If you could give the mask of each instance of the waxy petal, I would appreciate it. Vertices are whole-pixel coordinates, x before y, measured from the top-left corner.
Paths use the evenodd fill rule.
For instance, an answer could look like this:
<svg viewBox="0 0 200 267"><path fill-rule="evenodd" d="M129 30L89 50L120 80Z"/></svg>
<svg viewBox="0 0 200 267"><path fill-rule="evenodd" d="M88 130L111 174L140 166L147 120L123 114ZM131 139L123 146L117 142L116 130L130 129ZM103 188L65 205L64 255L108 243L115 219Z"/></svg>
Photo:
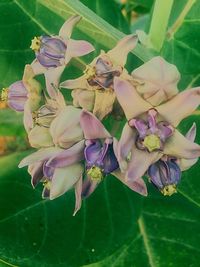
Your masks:
<svg viewBox="0 0 200 267"><path fill-rule="evenodd" d="M76 108L72 106L65 106L67 107L63 108L51 124L50 128L51 136L52 134L54 144L61 146L59 147L68 148L70 147L79 141L83 140L83 134L82 130L80 126L80 118L81 110Z"/></svg>
<svg viewBox="0 0 200 267"><path fill-rule="evenodd" d="M24 107L24 114L23 121L26 132L29 133L30 131L34 126L34 122L32 117L32 113L30 108L29 101L27 101Z"/></svg>
<svg viewBox="0 0 200 267"><path fill-rule="evenodd" d="M186 159L182 158L178 160L178 164L182 172L183 171L184 171L188 169L194 165L198 160L198 158L192 159ZM196 125L194 122L193 124L185 136L186 138L192 142L196 141L195 140L196 134Z"/></svg>
<svg viewBox="0 0 200 267"><path fill-rule="evenodd" d="M131 151L136 139L136 131L129 126L128 123L126 123L123 129L121 137L117 145L114 146L114 150L120 166L121 171L124 172L127 168L127 157Z"/></svg>
<svg viewBox="0 0 200 267"><path fill-rule="evenodd" d="M59 32L59 36L64 40L68 40L71 36L73 29L77 23L81 20L81 16L77 15L73 15L75 16L70 17L62 26Z"/></svg>
<svg viewBox="0 0 200 267"><path fill-rule="evenodd" d="M102 91L100 90L96 90L95 93L95 99L93 112L95 116L99 118L101 120L107 115L112 112L114 102L115 102L116 97L114 92L110 90L106 91L107 90Z"/></svg>
<svg viewBox="0 0 200 267"><path fill-rule="evenodd" d="M65 68L65 65L54 68L51 68L45 71L45 74L46 88L49 95L52 99L56 99L58 94L58 87L60 79L61 76Z"/></svg>
<svg viewBox="0 0 200 267"><path fill-rule="evenodd" d="M84 198L88 198L95 190L99 183L97 181L93 181L88 177L83 181L82 194L82 199Z"/></svg>
<svg viewBox="0 0 200 267"><path fill-rule="evenodd" d="M80 40L75 40L70 39L67 43L67 49L65 59L65 63L67 64L73 56L74 57L80 57L86 55L95 50L95 49L89 42Z"/></svg>
<svg viewBox="0 0 200 267"><path fill-rule="evenodd" d="M62 195L66 192L73 187L73 186L78 180L81 176L83 172L83 168L81 164L75 164L62 168L57 168L55 169L51 184L50 195L50 200L52 200Z"/></svg>
<svg viewBox="0 0 200 267"><path fill-rule="evenodd" d="M140 150L135 147L133 147L130 161L128 165L128 169L126 175L127 182L128 181L135 181L142 177L145 174L149 167L151 165L155 162L159 160L162 156L163 155L159 152L152 152L150 153L146 151Z"/></svg>
<svg viewBox="0 0 200 267"><path fill-rule="evenodd" d="M96 139L107 138L111 138L111 136L105 128L103 124L91 113L87 111L83 110L81 114L80 121L81 126L84 133L84 137L87 139Z"/></svg>
<svg viewBox="0 0 200 267"><path fill-rule="evenodd" d="M65 167L78 162L84 159L84 153L85 141L83 140L81 141L69 148L62 151L54 157L50 158L46 164L48 166L55 168L60 168Z"/></svg>
<svg viewBox="0 0 200 267"><path fill-rule="evenodd" d="M71 80L67 80L65 81L60 84L60 87L70 89L89 89L90 87L90 85L88 83L85 75L82 76L76 79Z"/></svg>
<svg viewBox="0 0 200 267"><path fill-rule="evenodd" d="M141 95L151 104L155 106L159 105L160 103L165 101L171 98L178 93L177 84L180 79L180 74L177 69L176 66L169 63L162 58L163 57L158 56L153 58L152 59L133 71L132 74L133 78L140 83L135 87Z"/></svg>
<svg viewBox="0 0 200 267"><path fill-rule="evenodd" d="M135 47L137 45L138 39L137 35L130 34L130 35L125 36L124 38L120 40L114 48L107 53L107 54L116 65L124 66L127 60L127 57L128 53L132 51Z"/></svg>
<svg viewBox="0 0 200 267"><path fill-rule="evenodd" d="M40 64L38 60L36 58L31 64L31 66L35 76L38 75L43 74L46 70L46 68Z"/></svg>
<svg viewBox="0 0 200 267"><path fill-rule="evenodd" d="M62 151L62 149L54 147L50 147L48 148L43 148L34 153L31 154L23 159L20 163L18 167L21 168L28 165L32 164L36 162L48 160L51 157L55 156Z"/></svg>
<svg viewBox="0 0 200 267"><path fill-rule="evenodd" d="M127 120L134 118L138 116L152 108L153 107L140 96L132 85L127 81L121 79L115 76L114 81L114 89L118 100L124 111L127 118Z"/></svg>
<svg viewBox="0 0 200 267"><path fill-rule="evenodd" d="M168 122L174 126L177 126L180 122L182 120L188 116L199 106L200 102L200 87L196 87L196 88L189 89L184 91L180 93L174 97L169 101L157 107L156 108L159 114Z"/></svg>
<svg viewBox="0 0 200 267"><path fill-rule="evenodd" d="M32 176L31 183L34 189L37 185L42 179L44 175L43 174L43 162L41 161L38 162L33 164L28 167L28 172L31 176L31 178Z"/></svg>
<svg viewBox="0 0 200 267"><path fill-rule="evenodd" d="M167 140L165 144L163 153L167 155L176 157L177 158L194 159L198 157L200 157L200 146L184 137L181 133L176 130L175 130L173 135Z"/></svg>
<svg viewBox="0 0 200 267"><path fill-rule="evenodd" d="M128 181L125 179L125 175L121 173L121 172L117 170L118 171L114 171L112 174L116 177L123 183L127 186L132 190L144 196L147 196L148 192L147 194L147 188L145 183L142 178L140 178L136 180L132 181L133 180Z"/></svg>
<svg viewBox="0 0 200 267"><path fill-rule="evenodd" d="M74 217L79 210L80 210L82 202L82 195L81 197L82 191L82 176L81 176L75 185L75 200L76 200L74 213L73 214Z"/></svg>
<svg viewBox="0 0 200 267"><path fill-rule="evenodd" d="M36 125L32 130L31 129L28 135L29 142L32 147L36 148L49 147L54 145L53 142L52 138L50 134L49 128L44 127Z"/></svg>
<svg viewBox="0 0 200 267"><path fill-rule="evenodd" d="M73 105L76 107L81 107L86 110L91 111L92 111L94 107L95 97L95 92L90 90L74 89L71 94L73 98Z"/></svg>

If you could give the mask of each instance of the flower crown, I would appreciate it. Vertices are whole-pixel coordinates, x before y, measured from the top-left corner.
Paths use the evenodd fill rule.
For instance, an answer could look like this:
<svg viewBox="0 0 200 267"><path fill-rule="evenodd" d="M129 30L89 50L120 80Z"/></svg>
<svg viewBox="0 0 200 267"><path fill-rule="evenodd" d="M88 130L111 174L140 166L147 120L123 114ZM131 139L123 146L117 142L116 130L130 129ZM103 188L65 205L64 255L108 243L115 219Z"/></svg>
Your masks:
<svg viewBox="0 0 200 267"><path fill-rule="evenodd" d="M71 39L71 34L75 25L80 21L81 17L77 15L68 19L61 28L58 35L45 35L33 38L31 46L35 53L36 58L30 65L26 65L22 80L18 81L3 89L1 95L1 100L6 102L11 109L24 113L24 125L27 132L30 145L38 150L21 161L19 167L28 166L28 171L32 177L31 182L33 187L42 182L44 186L42 194L43 198L55 199L74 187L75 191L76 201L74 214L80 209L82 200L90 195L107 175L111 174L134 191L145 196L147 195L146 183L142 177L146 175L151 183L165 196L169 196L176 192L176 187L181 179L181 172L186 170L196 163L200 154L200 146L194 142L196 134L196 127L195 122L184 137L177 129L178 124L199 106L200 100L200 87L187 89L179 93L177 86L180 79L180 74L175 66L167 62L160 56L153 58L129 74L125 67L128 54L137 45L138 37L133 34L125 36L114 48L107 52L102 51L85 69L82 76L76 79L60 82L61 75L72 58L85 55L93 51L94 47L86 41ZM67 104L59 88L72 89L73 105ZM113 130L110 134L101 121L108 116L112 116ZM45 78L45 88L34 78L42 73ZM123 129L121 135L116 125L123 122Z"/></svg>

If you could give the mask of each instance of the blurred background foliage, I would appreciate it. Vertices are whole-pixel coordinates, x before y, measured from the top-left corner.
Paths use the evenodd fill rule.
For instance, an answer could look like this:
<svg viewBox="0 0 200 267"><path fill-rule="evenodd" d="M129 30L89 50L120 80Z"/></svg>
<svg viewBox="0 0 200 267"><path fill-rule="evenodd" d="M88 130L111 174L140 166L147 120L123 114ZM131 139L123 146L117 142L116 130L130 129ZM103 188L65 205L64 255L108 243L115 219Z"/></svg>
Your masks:
<svg viewBox="0 0 200 267"><path fill-rule="evenodd" d="M41 200L41 188L33 190L30 184L30 178L25 169L18 169L17 165L23 157L31 152L26 137L22 123L22 115L8 109L4 103L0 103L0 257L0 266L41 267L109 267L200 267L200 194L199 167L198 163L183 175L177 194L170 197L164 197L149 184L149 194L147 198L141 197L128 189L111 176L105 179L94 194L87 200L83 201L83 206L81 210L76 216L72 217L74 202L73 191L53 201ZM156 17L158 22L156 27L162 26L165 10L161 10L155 15L154 10L155 0L28 0L0 0L0 87L6 87L22 77L24 65L31 62L34 58L33 52L29 49L31 39L35 36L45 33L56 33L64 21L73 14L78 14L82 15L82 20L73 34L73 38L90 40L95 46L97 51L80 59L73 59L61 79L79 77L84 67L102 48L107 50L113 47L125 34L141 30L145 31L152 40L156 34L157 29L151 29L152 21ZM179 86L180 90L200 84L200 1L196 0L156 0L164 5L168 1L173 2L161 49L156 49L153 44L150 50L144 45L140 44L129 57L127 67L130 71L149 59L154 55L160 54L167 60L177 66L182 76ZM197 142L200 142L200 129L199 110L192 116L181 123L180 128L184 134L189 128L194 120L197 124ZM112 127L112 122L108 119L104 121L108 129Z"/></svg>

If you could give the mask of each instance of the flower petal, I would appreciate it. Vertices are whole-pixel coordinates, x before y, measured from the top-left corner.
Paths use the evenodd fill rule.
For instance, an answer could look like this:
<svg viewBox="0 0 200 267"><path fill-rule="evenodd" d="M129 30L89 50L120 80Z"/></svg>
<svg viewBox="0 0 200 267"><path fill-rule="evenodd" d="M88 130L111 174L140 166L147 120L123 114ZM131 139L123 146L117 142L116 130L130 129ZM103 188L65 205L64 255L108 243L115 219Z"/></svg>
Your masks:
<svg viewBox="0 0 200 267"><path fill-rule="evenodd" d="M54 144L61 146L59 147L68 148L70 147L79 141L83 139L83 134L82 130L80 126L80 118L81 110L76 108L72 106L66 106L66 107L62 109L55 119L52 122L50 128L51 136L52 134Z"/></svg>
<svg viewBox="0 0 200 267"><path fill-rule="evenodd" d="M111 136L105 128L103 124L91 113L87 111L83 110L81 114L80 121L81 126L84 133L85 138L88 139L97 139L106 138L110 138Z"/></svg>
<svg viewBox="0 0 200 267"><path fill-rule="evenodd" d="M35 76L38 75L43 74L46 70L46 68L40 64L38 60L36 58L31 64L31 66L33 70Z"/></svg>
<svg viewBox="0 0 200 267"><path fill-rule="evenodd" d="M82 188L82 176L81 176L75 185L75 200L76 198L75 209L73 215L74 217L79 210L80 210L82 202L82 196L81 198Z"/></svg>
<svg viewBox="0 0 200 267"><path fill-rule="evenodd" d="M34 189L37 185L42 179L44 175L43 174L43 162L41 161L38 162L33 164L28 167L28 172L31 176L31 178L32 176L31 183Z"/></svg>
<svg viewBox="0 0 200 267"><path fill-rule="evenodd" d="M78 162L82 160L84 157L84 153L85 141L83 140L81 141L69 148L61 151L61 152L54 157L51 157L46 164L47 166L55 168L60 168L65 167Z"/></svg>
<svg viewBox="0 0 200 267"><path fill-rule="evenodd" d="M121 171L124 172L127 168L127 161L126 159L129 154L130 153L135 142L136 136L136 130L131 128L128 124L129 123L126 123L123 129L121 137L117 145L114 146L114 150L116 154L120 167Z"/></svg>
<svg viewBox="0 0 200 267"><path fill-rule="evenodd" d="M94 107L95 97L95 92L90 90L74 89L71 94L73 98L73 105L76 107L81 107L86 110L91 111L92 111Z"/></svg>
<svg viewBox="0 0 200 267"><path fill-rule="evenodd" d="M107 53L107 54L111 59L113 61L118 65L122 66L123 67L125 65L127 58L128 53L135 48L136 44L137 46L138 39L137 35L131 34L124 37L124 38L120 40L114 48Z"/></svg>
<svg viewBox="0 0 200 267"><path fill-rule="evenodd" d="M174 97L169 101L163 104L156 108L159 114L168 122L174 126L177 126L180 122L180 121L188 116L199 106L200 102L200 87L196 87L196 88L189 89L184 91L180 93Z"/></svg>
<svg viewBox="0 0 200 267"><path fill-rule="evenodd" d="M178 93L177 84L180 79L180 74L177 69L176 66L169 63L159 56L152 58L152 59L133 71L132 74L133 78L140 83L135 87L141 95L150 103L155 106L159 105L160 103L165 101L169 99Z"/></svg>
<svg viewBox="0 0 200 267"><path fill-rule="evenodd" d="M167 155L176 157L177 158L194 159L198 157L200 157L200 146L197 144L193 142L192 142L183 136L179 131L175 130L173 135L168 139L167 140L165 144L163 153Z"/></svg>
<svg viewBox="0 0 200 267"><path fill-rule="evenodd" d="M50 200L52 200L62 195L67 191L73 187L73 186L78 180L79 179L83 172L83 168L81 164L74 164L63 168L56 168L54 172L54 174L52 180L50 192Z"/></svg>
<svg viewBox="0 0 200 267"><path fill-rule="evenodd" d="M60 86L60 87L70 89L89 89L89 87L90 87L88 83L85 75L82 75L82 76L76 79L71 80L67 80L61 83Z"/></svg>
<svg viewBox="0 0 200 267"><path fill-rule="evenodd" d="M114 92L109 90L108 91L104 90L103 91L99 90L96 90L95 93L95 99L93 112L95 116L99 118L101 120L107 115L111 112L112 112L114 102L115 102L116 97Z"/></svg>
<svg viewBox="0 0 200 267"><path fill-rule="evenodd" d="M148 192L147 194L147 188L145 183L142 178L140 178L136 180L132 181L133 180L128 181L125 179L125 175L123 174L118 170L116 172L115 170L112 174L118 178L118 179L132 190L144 196L147 196Z"/></svg>
<svg viewBox="0 0 200 267"><path fill-rule="evenodd" d="M126 175L127 182L128 181L135 181L142 177L145 174L149 167L151 165L155 162L159 160L162 156L162 154L158 152L152 152L150 153L146 151L140 150L135 147L133 147L132 152L130 163L128 165L128 169Z"/></svg>
<svg viewBox="0 0 200 267"><path fill-rule="evenodd" d="M65 66L58 66L60 67L52 68L51 68L46 71L45 70L45 74L46 88L48 93L51 98L54 99L57 97L58 93L58 87L60 79L61 76L65 68Z"/></svg>
<svg viewBox="0 0 200 267"><path fill-rule="evenodd" d="M77 15L73 15L75 16L71 16L62 26L59 32L59 36L65 40L68 40L71 36L73 29L77 23L81 20L81 16Z"/></svg>
<svg viewBox="0 0 200 267"><path fill-rule="evenodd" d="M67 49L65 59L65 63L67 64L73 56L74 57L78 57L86 55L95 50L95 49L89 42L80 40L75 40L70 39L67 43Z"/></svg>
<svg viewBox="0 0 200 267"><path fill-rule="evenodd" d="M28 135L29 142L32 147L37 148L45 147L49 147L54 145L53 142L52 138L50 134L49 128L44 127L36 125L32 130L31 129Z"/></svg>
<svg viewBox="0 0 200 267"><path fill-rule="evenodd" d="M89 197L94 191L98 185L99 183L95 181L93 181L88 177L83 181L82 194L82 199L85 198Z"/></svg>
<svg viewBox="0 0 200 267"><path fill-rule="evenodd" d="M24 114L23 121L26 132L29 133L30 131L34 126L34 124L31 111L29 103L29 101L27 101L24 107Z"/></svg>
<svg viewBox="0 0 200 267"><path fill-rule="evenodd" d="M114 89L118 100L124 111L127 118L127 120L134 118L152 108L152 107L149 103L142 99L133 86L127 81L121 79L115 76L114 81Z"/></svg>
<svg viewBox="0 0 200 267"><path fill-rule="evenodd" d="M43 148L34 153L31 154L23 159L20 163L18 167L21 168L28 165L35 163L35 162L48 160L49 158L54 156L61 151L62 151L62 149L54 147L49 147L51 148Z"/></svg>

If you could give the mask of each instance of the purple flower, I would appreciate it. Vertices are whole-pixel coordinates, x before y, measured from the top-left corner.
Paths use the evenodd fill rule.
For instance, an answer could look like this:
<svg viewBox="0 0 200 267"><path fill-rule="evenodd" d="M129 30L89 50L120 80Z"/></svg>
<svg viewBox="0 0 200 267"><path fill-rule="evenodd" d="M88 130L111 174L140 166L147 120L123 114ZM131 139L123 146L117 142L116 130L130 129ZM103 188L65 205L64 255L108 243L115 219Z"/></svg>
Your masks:
<svg viewBox="0 0 200 267"><path fill-rule="evenodd" d="M68 80L59 85L64 88L70 89L74 89L75 93L72 94L74 102L74 105L79 106L87 110L91 111L100 119L102 119L113 110L113 106L116 98L113 88L113 78L119 76L125 79L132 79L132 78L124 67L127 59L128 53L133 50L136 45L138 40L136 35L131 34L126 36L121 40L117 44L114 48L107 52L101 51L100 55L93 60L89 65L87 65L84 71L84 75L74 80ZM82 93L79 91L82 90Z"/></svg>
<svg viewBox="0 0 200 267"><path fill-rule="evenodd" d="M148 170L147 173L150 178L150 181L160 190L162 194L166 196L170 196L174 193L177 192L176 187L176 185L180 182L181 176L181 172L180 168L176 162L176 160L172 158L167 157L166 161L162 159L151 165Z"/></svg>
<svg viewBox="0 0 200 267"><path fill-rule="evenodd" d="M87 54L93 51L94 47L90 43L86 41L79 41L71 39L72 30L76 24L80 21L81 17L77 15L71 17L64 23L59 32L58 36L54 36L44 35L40 37L35 37L32 41L31 47L35 52L36 56L36 60L32 64L35 74L43 73L49 68L54 68L67 65L71 59L71 58L75 57L79 57Z"/></svg>
<svg viewBox="0 0 200 267"><path fill-rule="evenodd" d="M128 186L133 190L146 196L146 187L143 181L141 180L136 181L128 183L125 180L122 174L118 171L119 165L117 159L115 155L115 148L117 140L110 135L103 125L94 115L87 111L82 111L80 122L86 141L86 146L84 150L85 161L86 175L87 176L83 183L82 197L87 197L94 191L97 186L102 180L107 175L111 173Z"/></svg>
<svg viewBox="0 0 200 267"><path fill-rule="evenodd" d="M115 85L114 87L118 100L124 111L128 121L123 130L122 135L117 148L117 156L121 170L124 172L127 180L136 180L144 175L150 166L159 160L163 155L163 154L174 158L192 160L198 158L200 155L200 146L192 141L184 137L176 128L182 119L189 115L199 106L200 100L200 87L186 90L173 97L168 101L155 107L141 97L136 90L130 83L119 78L116 76L114 81Z"/></svg>
<svg viewBox="0 0 200 267"><path fill-rule="evenodd" d="M17 111L22 112L24 111L24 107L26 102L28 99L28 92L23 82L24 81L17 81L9 86L7 93L7 103L10 108Z"/></svg>

